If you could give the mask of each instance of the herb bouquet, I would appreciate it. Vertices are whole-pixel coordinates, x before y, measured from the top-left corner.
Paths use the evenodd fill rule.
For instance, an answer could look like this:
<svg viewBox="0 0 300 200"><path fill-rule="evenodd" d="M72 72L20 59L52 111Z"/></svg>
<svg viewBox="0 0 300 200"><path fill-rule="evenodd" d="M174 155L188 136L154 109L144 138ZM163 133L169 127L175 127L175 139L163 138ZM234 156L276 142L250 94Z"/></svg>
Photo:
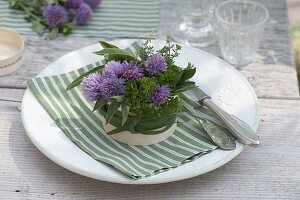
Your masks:
<svg viewBox="0 0 300 200"><path fill-rule="evenodd" d="M50 39L55 39L58 33L62 33L64 35L69 35L72 31L74 25L80 25L80 26L88 24L91 19L93 11L101 2L103 0L9 0L9 4L12 9L22 10L25 15L25 19L32 22L32 30L41 35L48 31L50 34Z"/></svg>
<svg viewBox="0 0 300 200"><path fill-rule="evenodd" d="M104 64L93 69L82 75L76 79L68 86L67 90L71 89L81 84L81 89L86 98L95 102L94 111L98 111L104 116L105 120L104 130L115 139L124 143L135 144L149 144L156 143L165 139L175 131L177 114L181 113L183 107L183 103L180 97L180 93L196 87L194 82L188 80L197 72L195 68L190 62L186 68L182 68L174 64L174 58L178 56L181 47L167 42L165 46L157 51L154 50L150 40L146 40L142 46L136 45L136 52L134 53L128 49L122 49L103 41L99 41L103 49L94 53L104 56Z"/></svg>

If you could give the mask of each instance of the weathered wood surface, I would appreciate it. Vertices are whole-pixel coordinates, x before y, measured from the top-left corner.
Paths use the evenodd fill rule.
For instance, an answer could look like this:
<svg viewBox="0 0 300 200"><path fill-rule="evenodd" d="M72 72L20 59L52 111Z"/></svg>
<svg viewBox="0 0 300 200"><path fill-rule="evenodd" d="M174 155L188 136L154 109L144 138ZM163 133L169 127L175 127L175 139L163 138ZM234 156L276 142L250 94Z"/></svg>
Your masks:
<svg viewBox="0 0 300 200"><path fill-rule="evenodd" d="M254 0L265 5L270 12L270 18L265 30L264 36L261 42L260 48L255 58L252 63L240 71L248 80L254 89L258 97L277 98L285 97L292 98L299 98L299 92L293 54L292 51L291 44L290 29L288 21L288 14L286 8L286 0ZM161 12L160 36L164 38L172 31L172 22L174 23L178 18L178 14L182 6L177 6L178 2L183 2L179 0L164 0L162 4L161 10L171 11L172 10L176 10L176 12ZM221 57L221 53L216 42L214 45L208 47L202 48L204 50ZM219 2L223 0L215 0Z"/></svg>
<svg viewBox="0 0 300 200"><path fill-rule="evenodd" d="M271 12L271 19L266 31L258 54L253 63L246 67L241 71L248 79L259 98L261 119L258 131L262 144L257 148L248 148L236 158L224 166L207 174L183 181L157 185L135 186L114 184L90 179L71 172L59 166L40 153L27 137L22 124L20 112L21 101L26 87L26 81L37 74L46 66L67 52L95 43L99 38L76 37L72 36L52 41L34 36L24 36L26 41L27 57L25 65L18 71L8 76L0 77L0 199L6 200L27 199L68 199L76 200L105 199L202 199L222 199L227 200L238 199L273 199L300 199L300 136L300 103L294 63L292 54L285 0L265 0L260 2L266 5ZM160 37L164 38L169 33L171 22L175 20L177 11L173 0L162 0L160 32ZM221 55L216 44L210 47L203 49L216 55Z"/></svg>
<svg viewBox="0 0 300 200"><path fill-rule="evenodd" d="M290 35L285 1L281 0L265 0L261 2L266 5L270 11L271 16L262 41L260 49L253 63L244 68L241 72L246 76L253 87L258 97L279 97L298 98L299 96L295 66L291 48ZM32 36L24 36L26 43L26 61L23 67L15 73L0 78L0 87L13 88L26 88L26 82L29 78L33 77L49 64L60 57L69 52L88 45L96 43L101 38L95 37L78 37L72 36L59 38L55 41L50 41L43 37L41 38L34 35ZM179 10L177 9L176 4L185 2L181 1L167 0L162 0L161 9L161 18L159 36L161 38L166 38L166 35L170 33L172 23L176 22ZM215 44L208 47L202 49L215 55L220 56L218 45Z"/></svg>
<svg viewBox="0 0 300 200"><path fill-rule="evenodd" d="M257 148L248 148L236 158L224 166L207 174L183 181L157 185L134 186L114 184L90 179L71 172L59 166L40 153L28 138L23 128L19 112L16 108L21 104L16 102L0 102L0 199L70 199L74 200L107 199L173 199L222 199L226 200L239 199L259 199L268 200L300 199L300 139L299 135L300 125L300 100L271 100L262 99L259 101L261 110L261 120L258 133L263 143Z"/></svg>

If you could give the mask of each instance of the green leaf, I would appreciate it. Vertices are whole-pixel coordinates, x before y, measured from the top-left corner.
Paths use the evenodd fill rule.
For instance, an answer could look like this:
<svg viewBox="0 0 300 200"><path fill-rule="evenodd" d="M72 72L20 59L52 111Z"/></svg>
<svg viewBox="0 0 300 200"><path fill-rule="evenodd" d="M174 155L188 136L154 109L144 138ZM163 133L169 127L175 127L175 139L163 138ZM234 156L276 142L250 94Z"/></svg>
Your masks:
<svg viewBox="0 0 300 200"><path fill-rule="evenodd" d="M176 115L170 115L159 119L151 120L141 120L139 124L136 125L136 130L140 131L139 132L143 130L153 130L161 128L174 123L176 119Z"/></svg>
<svg viewBox="0 0 300 200"><path fill-rule="evenodd" d="M197 86L193 84L189 85L183 86L181 86L177 88L176 88L175 92L178 93L179 93L190 90L196 88L197 88Z"/></svg>
<svg viewBox="0 0 300 200"><path fill-rule="evenodd" d="M135 130L133 121L132 119L128 126L128 130L132 133L136 133Z"/></svg>
<svg viewBox="0 0 300 200"><path fill-rule="evenodd" d="M196 68L192 68L190 69L186 69L182 70L181 76L179 81L178 83L179 85L183 83L185 81L193 77L196 72Z"/></svg>
<svg viewBox="0 0 300 200"><path fill-rule="evenodd" d="M58 3L58 0L47 0L48 5L49 4L53 4Z"/></svg>
<svg viewBox="0 0 300 200"><path fill-rule="evenodd" d="M114 114L120 106L120 103L116 101L113 101L108 107L108 109L105 117L106 121L106 124L108 124L112 118Z"/></svg>
<svg viewBox="0 0 300 200"><path fill-rule="evenodd" d="M122 107L122 125L123 127L126 122L128 118L129 110L130 109L128 105L127 107L123 102Z"/></svg>
<svg viewBox="0 0 300 200"><path fill-rule="evenodd" d="M98 100L97 100L93 109L93 111L100 109L106 104L107 104L108 100L103 98Z"/></svg>
<svg viewBox="0 0 300 200"><path fill-rule="evenodd" d="M109 123L114 126L117 127L121 126L122 120L121 118L122 114L120 111L120 115L118 115L119 111L117 110L111 119ZM102 116L103 115L105 117L107 113L108 104L106 104L106 105L101 108L103 109L100 109L98 110ZM103 108L105 108L106 106L106 109ZM128 123L127 124L128 126Z"/></svg>
<svg viewBox="0 0 300 200"><path fill-rule="evenodd" d="M105 48L105 49L95 52L94 53L98 55L107 55L111 58L117 59L130 60L137 60L135 56L131 53L125 50L124 50L117 48Z"/></svg>
<svg viewBox="0 0 300 200"><path fill-rule="evenodd" d="M178 105L176 110L174 114L176 115L182 111L183 105L183 101L184 103L183 99L182 99L178 96L179 101L178 99Z"/></svg>
<svg viewBox="0 0 300 200"><path fill-rule="evenodd" d="M101 66L98 66L83 74L75 79L66 89L67 90L69 90L79 85L82 81L82 79L90 74L101 70L104 69L105 66L103 65L99 65Z"/></svg>
<svg viewBox="0 0 300 200"><path fill-rule="evenodd" d="M184 86L195 85L195 82L193 81L187 81L183 82L180 86Z"/></svg>
<svg viewBox="0 0 300 200"><path fill-rule="evenodd" d="M170 124L169 124L160 130L137 130L139 133L149 135L154 135L159 134L169 129L173 124L174 123Z"/></svg>
<svg viewBox="0 0 300 200"><path fill-rule="evenodd" d="M116 46L111 44L104 41L99 41L100 45L105 49L106 48L119 48Z"/></svg>
<svg viewBox="0 0 300 200"><path fill-rule="evenodd" d="M62 27L62 31L63 35L68 35L72 32L73 28L73 23L67 23Z"/></svg>
<svg viewBox="0 0 300 200"><path fill-rule="evenodd" d="M134 116L133 119L133 125L136 126L141 120L141 116Z"/></svg>
<svg viewBox="0 0 300 200"><path fill-rule="evenodd" d="M131 117L131 120L128 127L130 132L133 133L137 133L135 129L136 125L141 121L141 117L139 116L133 116L135 117Z"/></svg>
<svg viewBox="0 0 300 200"><path fill-rule="evenodd" d="M177 84L176 90L177 89L188 86L195 86L195 82L191 81L186 81L180 84Z"/></svg>
<svg viewBox="0 0 300 200"><path fill-rule="evenodd" d="M39 23L41 22L37 20L33 22L32 25L32 30L40 35L42 35L45 31L45 26L41 23Z"/></svg>
<svg viewBox="0 0 300 200"><path fill-rule="evenodd" d="M51 40L53 40L57 37L59 30L58 28L53 28L50 32L50 36L49 36Z"/></svg>
<svg viewBox="0 0 300 200"><path fill-rule="evenodd" d="M188 66L184 69L193 69L195 66L189 62L188 61Z"/></svg>
<svg viewBox="0 0 300 200"><path fill-rule="evenodd" d="M107 132L107 134L111 135L124 131L128 130L128 127L118 127L116 128L111 131Z"/></svg>
<svg viewBox="0 0 300 200"><path fill-rule="evenodd" d="M116 101L121 103L122 102L124 101L124 95L117 95L119 96L114 96L109 98L112 99L116 100Z"/></svg>

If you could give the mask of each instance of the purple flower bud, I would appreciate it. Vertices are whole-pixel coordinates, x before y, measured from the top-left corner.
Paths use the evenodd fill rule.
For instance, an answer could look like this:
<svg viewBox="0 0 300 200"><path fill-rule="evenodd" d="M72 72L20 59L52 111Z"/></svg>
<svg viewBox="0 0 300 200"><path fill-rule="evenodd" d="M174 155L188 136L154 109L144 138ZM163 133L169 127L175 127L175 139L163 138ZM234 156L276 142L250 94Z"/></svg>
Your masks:
<svg viewBox="0 0 300 200"><path fill-rule="evenodd" d="M102 75L98 73L93 73L84 78L81 84L81 87L84 94L89 100L94 101L99 99L100 97L101 99L102 94L100 85L102 81Z"/></svg>
<svg viewBox="0 0 300 200"><path fill-rule="evenodd" d="M167 65L164 57L159 53L155 53L146 60L145 63L144 62L146 68L145 69L148 73L150 76L154 75L158 73L166 71L167 67Z"/></svg>
<svg viewBox="0 0 300 200"><path fill-rule="evenodd" d="M144 75L143 74L141 70L138 66L133 64L134 63L129 63L125 61L125 62L122 63L123 67L123 72L122 77L127 80L135 80L140 78Z"/></svg>
<svg viewBox="0 0 300 200"><path fill-rule="evenodd" d="M112 61L108 62L105 66L104 74L113 74L117 76L117 77L121 77L123 75L124 71L124 66L118 61Z"/></svg>
<svg viewBox="0 0 300 200"><path fill-rule="evenodd" d="M161 85L157 86L157 87L153 93L150 98L151 102L154 106L159 106L164 103L169 99L170 95L170 88L166 85L162 85L160 86Z"/></svg>
<svg viewBox="0 0 300 200"><path fill-rule="evenodd" d="M105 98L107 99L113 96L120 95L124 93L124 87L125 83L124 79L119 78L115 75L111 74L108 76L101 75L100 73L92 73L83 79L82 84L81 82L81 87L84 94L89 100L94 101L95 101L101 98Z"/></svg>
<svg viewBox="0 0 300 200"><path fill-rule="evenodd" d="M48 4L50 5L45 6L43 12L43 16L49 26L49 27L54 28L59 28L63 26L67 21L67 13L64 7L56 5L52 5Z"/></svg>
<svg viewBox="0 0 300 200"><path fill-rule="evenodd" d="M92 10L89 5L85 4L87 3L82 3L79 8L80 9L77 9L75 17L75 23L78 25L86 25L91 19L92 14Z"/></svg>
<svg viewBox="0 0 300 200"><path fill-rule="evenodd" d="M124 79L121 79L114 75L110 76L112 77L104 77L99 86L101 89L101 96L107 99L113 96L120 95L122 95L124 92L124 87L125 83Z"/></svg>
<svg viewBox="0 0 300 200"><path fill-rule="evenodd" d="M87 3L92 9L94 9L103 1L101 0L84 0L86 4Z"/></svg>
<svg viewBox="0 0 300 200"><path fill-rule="evenodd" d="M77 9L79 8L82 3L84 3L84 0L67 0L65 4L66 8Z"/></svg>
<svg viewBox="0 0 300 200"><path fill-rule="evenodd" d="M144 75L143 74L140 68L132 63L125 61L122 63L118 61L111 61L106 64L105 69L103 73L104 76L114 75L118 77L119 78L123 78L126 80L135 80L140 78Z"/></svg>

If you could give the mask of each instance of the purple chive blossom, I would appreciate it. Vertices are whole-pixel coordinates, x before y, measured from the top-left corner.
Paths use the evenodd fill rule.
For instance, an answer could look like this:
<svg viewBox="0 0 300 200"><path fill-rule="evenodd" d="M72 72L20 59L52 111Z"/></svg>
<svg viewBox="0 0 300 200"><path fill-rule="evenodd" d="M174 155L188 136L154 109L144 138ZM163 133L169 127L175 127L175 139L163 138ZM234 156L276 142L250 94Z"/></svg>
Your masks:
<svg viewBox="0 0 300 200"><path fill-rule="evenodd" d="M120 62L116 61L111 61L106 64L104 74L113 74L120 78L123 75L124 71L124 67Z"/></svg>
<svg viewBox="0 0 300 200"><path fill-rule="evenodd" d="M133 64L134 63L129 63L125 61L125 62L122 63L123 67L123 72L122 77L127 80L135 80L141 78L143 75L141 70L138 66Z"/></svg>
<svg viewBox="0 0 300 200"><path fill-rule="evenodd" d="M125 83L124 79L121 79L116 76L112 75L111 77L105 77L101 82L99 85L99 86L101 89L101 96L107 99L113 96L120 95L122 95L124 92L124 87Z"/></svg>
<svg viewBox="0 0 300 200"><path fill-rule="evenodd" d="M88 4L84 3L82 3L79 8L80 9L77 9L75 17L75 23L78 25L86 25L91 19L92 14L92 10Z"/></svg>
<svg viewBox="0 0 300 200"><path fill-rule="evenodd" d="M47 5L46 7L45 5L43 12L43 16L49 26L49 27L54 28L58 28L63 26L67 21L67 13L64 7L56 5Z"/></svg>
<svg viewBox="0 0 300 200"><path fill-rule="evenodd" d="M97 100L102 97L102 94L100 85L103 79L101 74L99 73L93 73L84 78L81 84L82 90L84 94L89 100L93 101Z"/></svg>
<svg viewBox="0 0 300 200"><path fill-rule="evenodd" d="M84 0L86 4L87 3L92 9L94 9L103 1L101 0Z"/></svg>
<svg viewBox="0 0 300 200"><path fill-rule="evenodd" d="M149 75L154 75L158 73L166 71L167 67L167 65L164 57L159 53L155 53L146 60L145 65L146 68L145 68Z"/></svg>
<svg viewBox="0 0 300 200"><path fill-rule="evenodd" d="M160 85L162 86L158 86L153 93L150 98L151 102L154 106L159 106L167 101L170 96L170 88L166 85Z"/></svg>
<svg viewBox="0 0 300 200"><path fill-rule="evenodd" d="M85 0L67 0L65 5L66 7L67 8L78 9L80 6L84 1Z"/></svg>
<svg viewBox="0 0 300 200"><path fill-rule="evenodd" d="M116 76L111 74L108 76L101 75L100 73L93 73L84 78L81 84L82 90L84 94L89 100L94 101L95 101L101 98L105 98L107 99L113 96L120 95L124 93L124 87L125 83L124 79L121 79Z"/></svg>

